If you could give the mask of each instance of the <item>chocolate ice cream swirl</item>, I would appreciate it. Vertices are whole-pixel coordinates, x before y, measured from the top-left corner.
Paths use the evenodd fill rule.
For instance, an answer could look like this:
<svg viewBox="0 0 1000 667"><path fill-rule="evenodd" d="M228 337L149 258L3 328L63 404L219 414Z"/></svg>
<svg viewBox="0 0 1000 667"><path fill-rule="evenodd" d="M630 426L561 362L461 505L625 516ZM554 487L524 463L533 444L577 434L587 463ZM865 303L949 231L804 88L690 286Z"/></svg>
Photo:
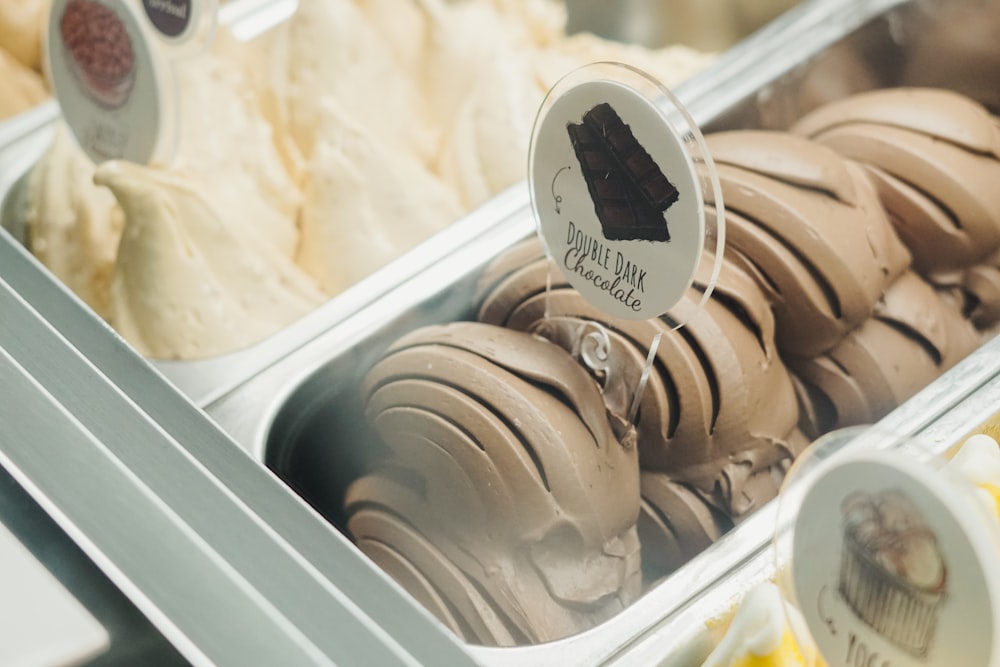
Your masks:
<svg viewBox="0 0 1000 667"><path fill-rule="evenodd" d="M705 503L703 499L686 485L674 481L663 473L643 471L641 475L642 505L638 528L642 551L643 574L648 582L653 583L670 573L708 547L734 526L729 516Z"/></svg>
<svg viewBox="0 0 1000 667"><path fill-rule="evenodd" d="M362 549L393 575L445 623L470 642L504 645L550 641L580 632L616 614L638 596L641 587L638 537L634 526L640 510L636 447L623 446L611 428L600 390L590 375L560 347L528 334L477 323L455 323L421 329L401 338L371 370L363 383L368 418L391 452L384 464L352 485L347 495L348 528Z"/></svg>
<svg viewBox="0 0 1000 667"><path fill-rule="evenodd" d="M672 480L687 483L703 497L714 499L726 514L738 516L761 504L755 499L747 500L744 486L754 473L794 457L796 445L788 439L798 417L791 380L774 347L774 322L762 293L753 280L735 265L726 261L715 290L704 311L677 330L667 314L664 318L645 321L618 320L600 311L569 286L535 240L529 240L500 257L485 274L479 320L522 331L535 331L571 351L578 333L595 323L607 332L609 351L607 368L592 369L600 381L609 410L625 421L654 336L662 334L648 383L641 395L635 425L641 467L666 473ZM700 301L702 286L694 286L686 299ZM546 295L546 283L551 279L552 291Z"/></svg>
<svg viewBox="0 0 1000 667"><path fill-rule="evenodd" d="M960 269L983 260L1000 247L1000 159L1000 124L983 106L960 94L940 89L900 88L862 93L824 106L803 117L792 130L810 137L867 166L897 233L912 253L914 270L928 277Z"/></svg>
<svg viewBox="0 0 1000 667"><path fill-rule="evenodd" d="M736 131L711 134L706 139L716 165L725 203L727 227L727 252L757 277L774 310L777 346L785 354L811 356L830 349L849 331L865 320L890 283L907 267L910 257L890 227L874 190L862 167L839 156L831 149L798 136L770 131Z"/></svg>
<svg viewBox="0 0 1000 667"><path fill-rule="evenodd" d="M752 512L777 496L791 459L765 466L753 465L757 462L751 458L740 461L735 459L723 467L715 493L705 493L697 487L673 480L669 474L645 470L641 471L642 508L637 526L642 550L643 575L646 581L651 584L666 576L700 553ZM789 445L799 454L809 443L801 432L794 431L788 435Z"/></svg>
<svg viewBox="0 0 1000 667"><path fill-rule="evenodd" d="M910 270L895 282L877 305L873 316L827 353L808 360L788 360L795 377L802 406L800 425L807 436L814 437L833 429L859 424L873 423L916 393L979 346L979 337L969 322L962 317L955 304L945 299L917 274Z"/></svg>
<svg viewBox="0 0 1000 667"><path fill-rule="evenodd" d="M965 317L972 323L985 339L994 336L1000 329L1000 250L983 261L964 270L934 277L935 285L939 292L955 303Z"/></svg>
<svg viewBox="0 0 1000 667"><path fill-rule="evenodd" d="M985 261L969 268L963 273L961 285L966 295L966 313L972 323L980 330L984 331L989 335L995 333L1000 322L1000 250Z"/></svg>

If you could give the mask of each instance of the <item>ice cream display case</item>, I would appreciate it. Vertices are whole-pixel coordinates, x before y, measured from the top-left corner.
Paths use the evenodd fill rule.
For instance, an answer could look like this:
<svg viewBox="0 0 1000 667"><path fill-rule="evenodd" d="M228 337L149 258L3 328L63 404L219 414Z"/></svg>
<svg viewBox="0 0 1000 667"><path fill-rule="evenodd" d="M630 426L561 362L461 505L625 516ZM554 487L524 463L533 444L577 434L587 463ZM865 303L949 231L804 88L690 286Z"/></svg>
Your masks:
<svg viewBox="0 0 1000 667"><path fill-rule="evenodd" d="M446 356L470 353L523 379L543 363L522 347L528 361L501 360L499 349L520 344L493 330L440 325L456 322L506 322L508 329L540 316L544 292L562 288L557 276L547 288L542 249L521 242L532 236L535 224L527 205L508 213L499 225L462 246L410 284L395 289L223 397L206 405L207 412L249 451L305 497L339 529L376 543L399 539L391 545L405 551L402 538L374 528L371 507L442 538L448 554L449 530L419 516L421 511L433 512L433 473L403 454L401 444L380 444L394 434L404 442L409 427L419 432L419 419L394 428L388 416L374 429L362 415L376 423L386 415L427 409L418 389L411 396L393 386L414 378L433 381L424 386L428 393L439 391L434 382L458 389L485 405L505 423L520 427L518 414L505 415L506 405L485 400L473 381L437 370L452 363L432 351L435 346L448 350ZM811 180L817 172L853 183L854 166L841 172L804 141L805 136L819 137L842 150L849 141L836 131L824 138L830 127L870 124L887 135L909 124L904 107L925 109L934 117L939 104L956 99L940 92L943 85L939 72L910 63L928 48L945 48L953 24L986 19L994 9L989 5L944 8L917 3L864 3L839 7L801 32L784 38L780 49L758 51L740 67L677 89L701 126L724 179L728 215L761 217L752 200L771 197L755 177L743 177L729 168L746 169L749 162L766 176L802 187L810 198L817 192L838 192L841 184ZM776 309L777 344L796 376L790 385L772 384L758 375L768 362L755 361L732 373L763 383L743 390L751 396L795 395L804 407L797 420L776 427L771 443L780 468L781 452L796 451L798 438L808 439L839 425L881 420L892 428L918 429L959 402L996 373L989 345L955 365L989 338L991 325L982 320L971 328L956 314L954 264L949 264L942 243L940 256L930 256L915 245L898 246L879 225L866 227L866 236L844 242L848 249L839 256L871 257L870 269L846 270L852 276L871 270L871 284L895 285L875 309L876 325L844 324L852 297L837 296L840 324L828 329L803 306L787 306L785 325ZM583 665L619 658L628 665L630 639L654 630L649 621L664 610L687 606L705 586L742 562L765 540L766 513L759 519L751 512L773 495L774 459L761 453L760 469L747 464L752 474L722 473L732 496L712 496L720 487L709 485L698 501L656 475L655 453L645 460L640 444L640 461L643 467L642 514L650 524L671 524L664 514L686 524L656 543L679 559L666 567L669 574L644 572L647 582L644 594L617 612L568 637L515 648L480 647L489 640L471 640L473 656L485 663L545 664L570 655ZM461 620L457 598L429 593L442 579L431 584L402 572L402 567L370 544L365 551L391 571L454 632L470 637L490 622ZM847 111L833 123L823 118L828 103L866 91L906 85L911 91L892 90L883 97L854 98L898 111L898 118L877 111L854 119ZM874 192L860 190L822 205L826 213L797 204L785 210L806 220L829 214L848 200L868 213L875 211ZM995 123L984 108L972 103L977 119L964 126L980 128L986 148L961 149L993 161ZM766 332L769 326L746 304L743 311L731 320L719 309L720 330L732 339L741 325ZM728 247L743 257L755 253L750 231L738 220ZM621 337L639 342L637 359L645 357L652 334L614 324ZM992 105L973 83L979 74L970 71L966 77L950 77L954 88ZM443 417L473 433L482 427L467 407ZM786 157L802 170L791 174L779 159L764 168L754 164L749 152ZM469 598L495 611L490 584L479 580ZM546 471L544 446L523 435L539 469ZM731 376L719 375L705 392L728 395ZM724 280L715 286L729 304L745 299ZM651 645L664 659L669 653L667 633L656 633ZM932 297L912 266L938 280L938 296ZM494 637L509 633L499 642L532 643L518 637L514 620ZM682 374L670 363L683 354L679 348L662 362L677 385ZM881 366L888 371L872 383L860 379L868 369ZM787 282L771 286L790 303L797 300ZM795 274L791 282L805 284L816 277L808 269ZM695 542L704 546L718 538L717 543L693 559L689 551ZM441 436L436 442L455 456L460 446ZM958 215L948 195L933 195L950 213ZM472 487L490 488L492 483L469 472ZM933 121L912 123L929 133L942 131ZM791 130L793 135L737 132L733 130ZM818 290L829 298L837 279L831 278ZM716 415L720 429L741 419ZM874 169L900 179L896 165ZM987 307L984 290L970 311ZM938 85L937 91L913 93L912 87ZM899 193L894 202L905 209L912 200ZM828 255L827 265L813 268L822 274L837 261ZM857 161L878 160L857 150ZM715 354L712 347L702 342L705 358ZM489 506L490 498L462 501ZM762 438L760 427L750 426L751 436ZM640 665L654 662L652 654L644 654ZM791 251L802 256L807 242ZM782 271L761 270L772 279ZM424 482L405 478L407 471ZM481 337L483 348L469 341ZM780 408L765 410L774 418ZM588 317L608 323L586 310ZM577 316L586 308L575 304ZM643 563L655 561L643 553ZM692 338L711 336L692 332ZM935 191L922 185L913 189Z"/></svg>
<svg viewBox="0 0 1000 667"><path fill-rule="evenodd" d="M716 469L708 485L657 475L658 455L638 453L644 476L612 492L549 545L510 566L519 576L464 580L455 551L477 555L481 545L452 535L429 499L438 493L412 475L422 464L404 457L383 467L387 450L364 417L385 382L369 373L417 374L379 364L387 352L445 345L452 355L418 357L411 363L447 365L472 353L471 386L481 382L500 395L549 367L548 353L534 354L522 338L448 323L482 320L484 310L530 312L545 280L544 256L527 242L536 229L524 184L518 184L256 347L200 362L145 360L37 263L16 238L31 240L16 214L26 191L14 184L52 140L52 120L36 116L35 126L12 133L0 155L6 192L0 266L4 291L3 354L6 397L35 396L38 410L20 410L21 400L3 400L3 420L13 435L3 446L4 465L85 549L191 663L295 659L303 664L378 660L380 664L700 664L713 637L704 628L756 582L771 576L760 555L771 530L775 486L791 459L810 438L847 420L878 420L883 428L952 440L981 421L997 372L995 341L983 344L993 326L990 261L978 256L970 267L934 261L886 236L874 222L830 257L871 256L856 272L872 278L860 291L873 301L847 326L839 316L854 309L849 278L821 284L814 302L836 302L837 317L821 317L790 297L785 324L767 300L789 290L776 269L770 287L751 287L749 262L726 268L711 306L712 325L664 348L663 366L673 369L684 345L695 351L683 362L713 377L695 390L704 396L749 396L737 413L702 417L722 431L747 428L756 443L752 456L729 450L721 492ZM753 201L792 181L791 210L804 219L818 210L877 209L856 168L830 156L853 142L830 130L872 122L897 129L886 111L801 120L810 112L854 93L903 85L951 88L996 109L982 72L994 67L987 41L974 50L967 28L997 15L990 3L894 2L805 3L724 54L676 90L720 159L729 211L752 219ZM467 399L451 399L469 434L522 428L543 433L567 405L577 406L558 428L572 429L587 400L567 383L516 398L543 416L535 418L502 406L471 407ZM520 433L512 438L528 453L496 465L540 469L546 493L572 485L551 464L550 440ZM410 538L393 546L418 544L433 577L381 548L421 521L420 511L457 547L441 548ZM537 517L515 505L490 498L441 511L470 535L495 530L475 518L507 511L529 526ZM878 109L927 108L931 119L909 123L954 138L939 124L954 100L930 96L922 106L893 94ZM898 186L895 212L919 207L933 223L965 215L946 194L931 197L948 211L942 216ZM850 376L880 353L894 370L873 391L851 387ZM505 581L503 595L528 618L554 618L552 635L518 624L491 585ZM789 175L787 166L760 167L750 153L786 141L783 157L806 171ZM644 417L678 410L670 380L653 378L660 404L643 404ZM634 465L636 452L593 462L589 452L573 453L565 467ZM385 414L421 404L421 391L377 398ZM748 226L737 218L730 246L742 258L754 255ZM760 358L710 350L711 332L737 349L759 349ZM966 153L989 155L981 135L954 140ZM385 519L386 498L406 499L402 523ZM570 515L588 501L585 488L551 513ZM960 103L966 127L980 128L985 112ZM590 561L579 563L592 533L607 533ZM538 472L516 484L525 498L537 496ZM58 443L57 465L31 445L36 441ZM825 274L826 265L789 272L793 282ZM645 551L638 567L639 541L664 547L662 562ZM762 427L753 415L764 399L777 399ZM482 538L502 552L513 528ZM884 193L902 178L877 166ZM142 508L142 522L115 508L122 502ZM600 486L607 476L581 473L582 487ZM731 130L790 130L794 135L735 134ZM671 512L686 512L684 529L671 532ZM969 216L991 207L973 192ZM634 524L618 531L602 510ZM803 148L807 136L828 142L825 149ZM496 351L509 345L525 355L514 360ZM826 331L823 343L802 342L815 330ZM874 311L876 324L848 339ZM442 376L436 384L458 387L467 381ZM110 513L123 516L119 527L101 519ZM929 65L927 52L952 54ZM754 191L762 177L782 182ZM102 486L125 499L108 503ZM444 396L448 390L435 385L425 395ZM936 279L935 290L911 266ZM482 490L504 477L479 479ZM521 375L511 381L494 366ZM250 632L257 641L235 647ZM619 338L643 341L644 332Z"/></svg>

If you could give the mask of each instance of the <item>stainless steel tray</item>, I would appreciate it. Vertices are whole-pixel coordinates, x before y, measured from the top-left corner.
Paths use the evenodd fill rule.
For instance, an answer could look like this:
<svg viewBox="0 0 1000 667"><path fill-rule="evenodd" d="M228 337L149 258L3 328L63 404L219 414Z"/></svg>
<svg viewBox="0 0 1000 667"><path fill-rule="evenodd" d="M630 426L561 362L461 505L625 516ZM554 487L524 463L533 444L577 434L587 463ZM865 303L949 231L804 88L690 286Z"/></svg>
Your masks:
<svg viewBox="0 0 1000 667"><path fill-rule="evenodd" d="M362 464L365 428L357 416L363 412L356 391L361 377L387 346L401 334L423 325L473 317L472 296L479 273L501 250L532 233L534 224L526 201L410 281L377 297L374 301L258 373L252 379L206 405L207 412L242 445L337 525L340 493ZM796 27L772 25L785 31L764 35L781 46L735 51L706 77L697 77L677 91L697 121L709 130L743 127L784 128L819 101L866 88L897 84L908 43L898 35L914 35L933 22L935 7L921 2L809 3L795 13ZM580 635L543 645L510 649L469 647L481 664L539 665L556 663L591 664L627 659L650 635L660 658L679 646L676 664L691 664L705 637L697 637L683 649L657 623L691 606L714 583L752 560L772 531L767 507L614 618ZM1000 369L995 345L985 348L888 417L887 423L913 427L951 406ZM859 67L867 74L858 79Z"/></svg>
<svg viewBox="0 0 1000 667"><path fill-rule="evenodd" d="M442 261L450 253L481 236L500 221L527 210L527 187L522 183L497 196L412 251L325 303L317 310L257 344L229 354L197 361L150 361L155 368L196 404L206 406L328 329L348 319L367 304L396 287L414 280L417 275ZM840 6L830 0L813 0L793 9L724 53L707 70L679 87L676 92L689 102L714 93L721 82L728 81L750 61L757 61L766 71L777 72L787 68L782 59L767 56L785 43L785 37L824 25ZM21 223L21 179L48 146L59 111L54 102L30 116L30 120L0 130L0 229L0 244L25 239ZM225 5L219 19L244 36L254 36L286 12L294 10L295 0L235 0ZM595 11L587 5L573 12L575 28L580 29L605 17L605 12ZM51 274L38 263L39 279L52 280ZM641 12L644 3L629 3L628 11ZM740 89L739 82L726 84L732 92ZM623 37L627 35L628 22L620 22Z"/></svg>
<svg viewBox="0 0 1000 667"><path fill-rule="evenodd" d="M0 275L0 465L80 550L191 665L368 665L472 664L459 643L433 626L429 615L385 576L374 570L353 546L170 385L88 309L53 281L35 279L27 252L15 244L0 244L0 263L16 280ZM135 646L135 661L171 665L169 646L148 655ZM3 507L5 523L25 509Z"/></svg>

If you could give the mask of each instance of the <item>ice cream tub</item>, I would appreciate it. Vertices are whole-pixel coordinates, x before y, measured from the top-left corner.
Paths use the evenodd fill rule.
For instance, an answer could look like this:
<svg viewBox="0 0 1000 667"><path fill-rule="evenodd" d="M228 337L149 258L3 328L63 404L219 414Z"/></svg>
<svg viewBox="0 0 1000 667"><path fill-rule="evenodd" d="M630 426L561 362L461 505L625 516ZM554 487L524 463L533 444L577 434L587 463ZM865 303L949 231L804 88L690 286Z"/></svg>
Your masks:
<svg viewBox="0 0 1000 667"><path fill-rule="evenodd" d="M772 26L718 56L687 49L671 52L602 40L582 30L601 25L604 36L638 40L624 25L613 35L599 10L584 3L568 5L569 17L558 3L532 3L523 7L485 3L439 12L415 7L396 15L376 3L257 1L224 3L218 21L233 37L215 36L216 61L200 64L186 51L173 60L184 95L180 105L180 167L168 174L141 169L108 168L99 178L119 188L121 197L139 205L151 196L169 198L183 214L121 237L122 215L104 190L95 194L90 167L66 155L72 145L54 126L38 128L30 144L4 144L18 167L4 172L3 226L18 240L29 241L24 216L28 174L45 154L61 153L45 170L49 185L62 194L44 200L46 216L76 215L66 230L54 225L51 241L35 233L36 256L197 404L207 404L392 287L408 280L525 203L523 155L534 113L548 83L575 66L594 60L628 60L674 84L714 61L703 82L689 84L692 99L749 57L776 43L768 36L820 21L827 3L780 16ZM503 35L490 13L500 12L517 39L534 44L521 58L484 56ZM339 65L340 51L318 58L310 40L329 45L353 44L371 60L370 72ZM215 250L164 257L162 249L173 245L142 240L166 227L198 247L213 242ZM396 128L413 128L415 120L390 117L426 106L426 115L449 119L429 131L395 137ZM233 122L216 123L202 112L216 89L229 92ZM755 21L743 15L741 25L757 25L793 3L776 3ZM258 40L280 56L263 63L252 47ZM424 59L447 71L427 82L422 79ZM326 230L322 220L348 218L347 230ZM288 75L280 69L296 58L308 63ZM489 24L490 41L465 39ZM138 267L137 283L120 277L126 266ZM473 85L478 78L492 82L499 77L511 85ZM202 220L189 230L176 227L180 220ZM175 333L181 347L160 344ZM243 267L253 275L228 272L227 267ZM281 246L277 254L256 234ZM637 2L627 13L649 11ZM245 108L259 94L259 109ZM268 87L268 78L291 85ZM429 44L441 51L416 53ZM360 112L344 105L367 104ZM187 141L183 127L194 127ZM385 39L393 48L376 48ZM327 95L321 85L336 85ZM343 75L357 72L357 82Z"/></svg>
<svg viewBox="0 0 1000 667"><path fill-rule="evenodd" d="M382 294L348 319L337 323L260 372L254 378L206 405L209 414L245 447L343 531L352 518L344 510L345 493L374 459L385 453L365 418L366 406L360 390L369 371L399 338L428 326L475 319L482 281L499 255L533 234L534 222L526 206L513 207L495 224L449 253L414 279ZM857 92L911 82L916 73L905 74L907 61L926 46L924 38L940 32L944 15L918 3L861 3L818 14L819 4L804 8L806 30L785 34L781 49L748 52L719 66L714 79L695 79L679 91L692 114L709 133L741 129L786 129L821 104ZM578 664L597 664L620 659L623 664L651 664L650 659L630 662L650 637L659 657L686 655L671 664L699 664L695 656L706 644L703 624L686 645L679 637L658 630L661 619L688 614L713 584L731 573L751 567L763 579L771 575L757 555L773 529L772 505L763 505L711 545L658 583L647 582L644 594L617 613L568 638L513 648L472 648L483 664L546 664L573 656ZM892 412L883 422L911 432L944 417L940 414L998 371L989 346L973 354L942 378ZM856 407L856 417L868 410L881 418L887 410L874 404ZM732 604L735 594L722 591L708 596L720 604ZM922 349L937 349L936 359L952 354L927 338ZM822 415L803 425L825 431L830 425ZM817 364L824 371L845 363L839 360ZM893 330L912 330L897 319ZM691 520L712 527L713 518ZM980 345L965 340L966 352ZM767 485L767 474L753 482ZM971 92L954 77L953 84ZM912 397L919 387L903 392Z"/></svg>
<svg viewBox="0 0 1000 667"><path fill-rule="evenodd" d="M725 623L748 591L775 577L775 560L771 542L776 520L775 506L767 505L603 626L568 639L538 646L500 649L472 647L473 655L483 664L546 664L571 657L574 664L663 665L673 667L700 665L721 638ZM346 417L339 420L330 406L343 405L344 414L358 408L352 393L352 380L328 366L325 372L309 374L308 380L295 386L291 394L273 395L258 387L258 405L270 405L272 418L264 429L259 420L233 419L221 403L208 411L222 423L231 425L247 437L253 427L261 428L258 455L294 486L310 487L310 476L317 480L311 487L327 489L331 498L312 498L320 507L336 505L331 501L340 474L348 478L363 453L330 451L328 434L349 429L350 438L357 436ZM995 414L998 386L996 359L997 340L968 357L964 362L880 422L879 429L901 436L918 436L944 454L969 433L985 430L981 425ZM349 345L342 351L343 358L355 357L365 349ZM411 323L427 316L411 312ZM334 513L328 517L337 524L342 519Z"/></svg>

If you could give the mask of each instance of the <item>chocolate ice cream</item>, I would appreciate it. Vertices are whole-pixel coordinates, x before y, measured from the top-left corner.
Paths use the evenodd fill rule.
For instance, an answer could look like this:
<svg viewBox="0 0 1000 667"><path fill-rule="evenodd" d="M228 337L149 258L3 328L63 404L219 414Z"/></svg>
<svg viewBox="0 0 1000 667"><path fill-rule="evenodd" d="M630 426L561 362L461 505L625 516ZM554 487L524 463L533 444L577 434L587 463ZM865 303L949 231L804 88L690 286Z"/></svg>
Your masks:
<svg viewBox="0 0 1000 667"><path fill-rule="evenodd" d="M757 277L775 313L777 347L785 353L803 356L819 354L836 344L845 334L865 320L890 283L906 268L910 257L891 228L864 170L823 145L787 133L760 131L734 131L708 135L707 142L718 169L727 216L727 249Z"/></svg>
<svg viewBox="0 0 1000 667"><path fill-rule="evenodd" d="M1000 190L995 186L1000 179L1000 124L983 106L960 94L944 90L921 88L899 88L862 93L821 107L800 120L792 130L831 147L843 155L865 164L897 233L912 253L914 270L932 278L985 260L1000 247Z"/></svg>
<svg viewBox="0 0 1000 667"><path fill-rule="evenodd" d="M371 422L392 453L352 486L347 493L348 527L361 547L423 600L434 599L428 607L468 641L502 645L548 641L574 634L602 621L634 601L640 592L639 547L635 526L639 511L637 451L614 434L597 382L560 347L528 334L479 323L457 323L420 329L400 339L372 369L363 383Z"/></svg>

